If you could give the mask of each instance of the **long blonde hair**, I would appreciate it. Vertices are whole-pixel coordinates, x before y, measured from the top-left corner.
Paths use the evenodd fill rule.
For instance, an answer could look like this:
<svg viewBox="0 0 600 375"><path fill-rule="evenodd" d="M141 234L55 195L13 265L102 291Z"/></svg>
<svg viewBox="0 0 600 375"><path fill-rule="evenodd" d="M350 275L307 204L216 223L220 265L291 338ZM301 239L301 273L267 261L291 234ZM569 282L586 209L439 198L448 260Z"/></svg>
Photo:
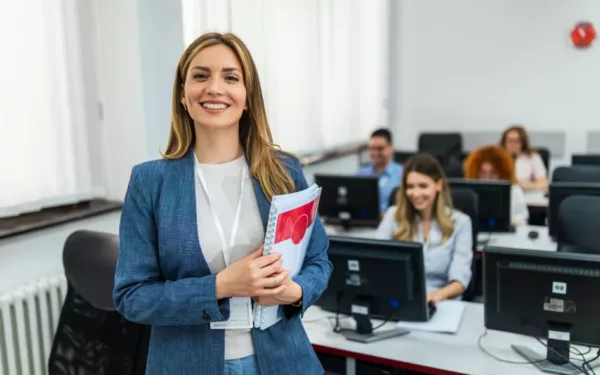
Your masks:
<svg viewBox="0 0 600 375"><path fill-rule="evenodd" d="M283 153L280 149L273 141L267 118L259 77L255 64L249 51L243 42L235 34L206 33L198 38L187 47L179 61L173 87L171 128L166 149L162 156L168 159L179 159L185 156L196 140L194 122L181 102L183 86L186 80L189 66L193 58L201 51L206 48L218 45L225 45L233 51L240 63L247 94L247 109L239 120L239 135L244 151L250 162L250 175L258 180L267 199L271 200L273 196L293 192L295 187L292 179L287 172L282 162L278 157L278 153ZM290 157L294 155L284 153Z"/></svg>
<svg viewBox="0 0 600 375"><path fill-rule="evenodd" d="M398 228L394 235L395 239L401 241L412 241L417 231L417 217L418 213L408 199L406 195L407 175L412 172L423 174L433 179L436 183L441 180L443 181L442 191L438 192L434 201L433 216L442 230L442 244L452 235L454 228L454 222L451 218L451 214L453 210L452 200L442 167L436 158L427 154L420 154L412 157L408 160L404 167L402 182L397 194L397 209L395 218Z"/></svg>

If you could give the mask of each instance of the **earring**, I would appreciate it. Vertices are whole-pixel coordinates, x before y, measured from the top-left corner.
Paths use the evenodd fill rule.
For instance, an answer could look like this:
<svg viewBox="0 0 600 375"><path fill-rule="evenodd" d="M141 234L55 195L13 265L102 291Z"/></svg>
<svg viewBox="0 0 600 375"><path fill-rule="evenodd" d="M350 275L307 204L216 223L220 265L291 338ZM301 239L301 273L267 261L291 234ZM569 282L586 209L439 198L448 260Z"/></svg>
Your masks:
<svg viewBox="0 0 600 375"><path fill-rule="evenodd" d="M184 107L185 110L188 111L187 107L185 103L182 103Z"/></svg>

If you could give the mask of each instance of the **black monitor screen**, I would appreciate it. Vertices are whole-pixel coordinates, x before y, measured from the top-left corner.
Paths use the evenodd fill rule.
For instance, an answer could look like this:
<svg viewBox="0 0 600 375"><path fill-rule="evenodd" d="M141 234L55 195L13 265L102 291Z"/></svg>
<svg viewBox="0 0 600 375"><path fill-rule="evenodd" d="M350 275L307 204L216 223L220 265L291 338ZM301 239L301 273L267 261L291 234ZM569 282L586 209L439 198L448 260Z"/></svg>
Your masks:
<svg viewBox="0 0 600 375"><path fill-rule="evenodd" d="M510 216L511 200L511 183L507 181L490 181L476 180L454 179L448 179L448 183L451 190L454 188L467 188L473 190L478 196L478 228L479 232L507 232L511 231L511 220Z"/></svg>
<svg viewBox="0 0 600 375"><path fill-rule="evenodd" d="M378 178L373 177L349 176L327 175L315 175L315 183L323 188L319 205L319 213L327 223L333 224L346 222L352 225L358 225L377 226L381 218L380 211Z"/></svg>
<svg viewBox="0 0 600 375"><path fill-rule="evenodd" d="M334 267L327 289L316 304L327 310L343 314L351 314L353 304L357 301L368 302L371 308L370 315L381 319L411 321L428 321L423 251L421 243L364 239L345 237L330 237L329 258Z"/></svg>
<svg viewBox="0 0 600 375"><path fill-rule="evenodd" d="M589 195L600 196L600 183L568 182L552 182L549 187L549 211L548 216L549 236L556 236L558 233L558 227L559 223L558 218L560 205L564 199L572 195Z"/></svg>
<svg viewBox="0 0 600 375"><path fill-rule="evenodd" d="M584 254L487 247L483 253L484 275L485 326L490 329L538 337L548 337L548 332L554 330L568 333L570 342L579 344L596 346L600 345L600 299L598 295L600 288L600 257L588 254Z"/></svg>

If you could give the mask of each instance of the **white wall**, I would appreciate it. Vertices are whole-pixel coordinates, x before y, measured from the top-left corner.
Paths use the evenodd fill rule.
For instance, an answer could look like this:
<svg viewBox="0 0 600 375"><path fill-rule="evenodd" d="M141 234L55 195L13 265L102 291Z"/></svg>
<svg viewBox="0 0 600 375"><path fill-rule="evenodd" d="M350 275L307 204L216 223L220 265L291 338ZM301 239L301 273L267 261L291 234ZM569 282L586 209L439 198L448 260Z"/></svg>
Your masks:
<svg viewBox="0 0 600 375"><path fill-rule="evenodd" d="M94 2L97 31L97 58L99 62L98 78L103 115L102 125L104 137L102 141L107 163L105 176L110 198L119 200L123 198L133 165L143 161L158 158L160 148L164 149L168 136L172 87L176 66L183 49L183 40L181 24L181 5L179 1L144 0L132 1L108 0L90 0Z"/></svg>
<svg viewBox="0 0 600 375"><path fill-rule="evenodd" d="M569 39L571 29L578 21L589 20L600 26L600 2L593 0L486 0L422 0L393 2L392 21L391 63L393 88L391 92L392 108L390 119L394 129L398 148L415 149L418 135L422 131L441 130L450 131L481 130L501 132L508 124L521 123L531 130L567 131L565 159L573 152L586 152L586 131L600 128L600 68L600 48L598 44L585 51L574 49Z"/></svg>

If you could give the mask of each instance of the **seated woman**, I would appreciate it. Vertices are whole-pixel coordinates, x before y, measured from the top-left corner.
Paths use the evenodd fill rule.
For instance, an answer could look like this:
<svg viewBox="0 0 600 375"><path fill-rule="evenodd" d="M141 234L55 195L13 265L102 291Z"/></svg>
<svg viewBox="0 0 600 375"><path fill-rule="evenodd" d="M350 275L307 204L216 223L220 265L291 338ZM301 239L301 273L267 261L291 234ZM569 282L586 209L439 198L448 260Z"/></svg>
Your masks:
<svg viewBox="0 0 600 375"><path fill-rule="evenodd" d="M533 190L544 189L548 186L547 171L543 161L540 155L532 149L527 132L522 126L512 126L504 131L499 145L506 150L512 157L515 163L515 172L517 180L521 187L526 190Z"/></svg>
<svg viewBox="0 0 600 375"><path fill-rule="evenodd" d="M479 148L471 152L465 163L465 178L469 179L492 180L504 180L512 182L511 197L511 225L516 226L526 224L529 217L529 213L523 189L519 186L516 180L512 158L505 150L498 146L492 145Z"/></svg>
<svg viewBox="0 0 600 375"><path fill-rule="evenodd" d="M402 182L397 194L396 204L387 210L377 230L377 238L402 241L416 241L424 244L424 253L428 301L436 302L461 296L470 282L473 252L472 247L472 226L470 218L466 215L453 209L448 186L445 180L444 172L437 159L429 155L415 155L405 164Z"/></svg>

